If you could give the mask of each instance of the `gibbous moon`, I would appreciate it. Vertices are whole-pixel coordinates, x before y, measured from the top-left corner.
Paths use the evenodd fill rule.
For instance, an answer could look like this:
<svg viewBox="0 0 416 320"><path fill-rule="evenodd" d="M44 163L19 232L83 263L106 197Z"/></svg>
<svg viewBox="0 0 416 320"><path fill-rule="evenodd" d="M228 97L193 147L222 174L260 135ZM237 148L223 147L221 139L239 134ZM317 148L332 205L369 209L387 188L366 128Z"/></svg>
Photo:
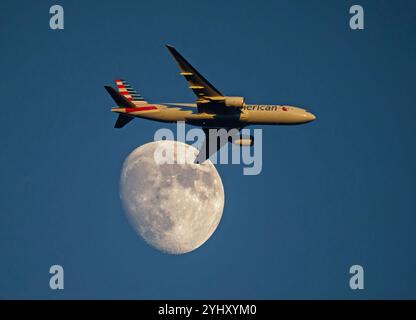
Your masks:
<svg viewBox="0 0 416 320"><path fill-rule="evenodd" d="M121 201L130 222L139 235L151 246L164 252L172 254L183 254L194 250L207 241L216 229L222 216L224 205L224 191L221 179L215 167L209 159L204 164L182 163L177 161L173 164L156 162L154 156L156 149L164 148L174 150L175 160L180 152L192 153L194 160L198 152L194 147L177 141L156 141L141 146L134 150L126 159L123 166L120 181L120 193Z"/></svg>

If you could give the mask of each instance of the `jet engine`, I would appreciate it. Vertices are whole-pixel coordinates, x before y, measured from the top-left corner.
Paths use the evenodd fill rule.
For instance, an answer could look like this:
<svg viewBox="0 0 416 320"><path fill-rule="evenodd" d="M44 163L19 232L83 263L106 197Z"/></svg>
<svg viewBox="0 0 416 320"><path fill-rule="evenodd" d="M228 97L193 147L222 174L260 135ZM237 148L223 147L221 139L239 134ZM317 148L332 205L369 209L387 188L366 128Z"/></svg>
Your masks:
<svg viewBox="0 0 416 320"><path fill-rule="evenodd" d="M225 102L224 100L225 106L235 108L240 108L244 107L245 101L246 100L242 97L225 97Z"/></svg>
<svg viewBox="0 0 416 320"><path fill-rule="evenodd" d="M254 144L254 138L253 136L250 136L246 137L239 137L239 138L232 141L234 144L242 146L253 146Z"/></svg>

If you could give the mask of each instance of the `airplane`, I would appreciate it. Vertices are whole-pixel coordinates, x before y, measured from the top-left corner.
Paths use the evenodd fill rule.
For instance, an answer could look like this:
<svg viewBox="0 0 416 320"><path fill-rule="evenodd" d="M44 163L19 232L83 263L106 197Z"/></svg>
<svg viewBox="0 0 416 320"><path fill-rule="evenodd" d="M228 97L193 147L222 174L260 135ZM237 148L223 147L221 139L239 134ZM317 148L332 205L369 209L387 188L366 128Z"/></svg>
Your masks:
<svg viewBox="0 0 416 320"><path fill-rule="evenodd" d="M180 75L184 76L190 88L196 96L196 103L149 103L134 89L124 80L120 79L116 80L117 90L110 86L104 86L118 106L110 110L118 115L114 128L122 128L135 118L140 118L163 122L175 122L182 121L188 124L201 127L205 134L205 139L194 163L202 163L228 142L233 142L243 146L253 146L254 140L253 136L245 137L241 136L237 139L228 139L216 145L215 149L209 148L209 129L225 129L227 133L232 129L238 132L243 128L249 125L295 125L307 123L316 119L315 115L305 109L287 105L270 105L246 104L244 97L224 95L205 78L172 46L165 45L179 66Z"/></svg>

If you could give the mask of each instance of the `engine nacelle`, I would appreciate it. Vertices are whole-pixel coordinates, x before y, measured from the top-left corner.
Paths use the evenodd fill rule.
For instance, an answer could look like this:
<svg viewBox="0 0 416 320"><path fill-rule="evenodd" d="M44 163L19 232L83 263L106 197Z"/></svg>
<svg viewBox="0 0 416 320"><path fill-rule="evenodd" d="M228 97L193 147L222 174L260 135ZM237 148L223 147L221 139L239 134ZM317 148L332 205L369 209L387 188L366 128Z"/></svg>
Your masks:
<svg viewBox="0 0 416 320"><path fill-rule="evenodd" d="M235 108L240 108L244 107L245 101L244 97L225 97L225 102L224 100L225 106Z"/></svg>
<svg viewBox="0 0 416 320"><path fill-rule="evenodd" d="M248 136L250 137L241 137L232 141L234 144L242 146L253 146L254 144L254 137L252 136Z"/></svg>

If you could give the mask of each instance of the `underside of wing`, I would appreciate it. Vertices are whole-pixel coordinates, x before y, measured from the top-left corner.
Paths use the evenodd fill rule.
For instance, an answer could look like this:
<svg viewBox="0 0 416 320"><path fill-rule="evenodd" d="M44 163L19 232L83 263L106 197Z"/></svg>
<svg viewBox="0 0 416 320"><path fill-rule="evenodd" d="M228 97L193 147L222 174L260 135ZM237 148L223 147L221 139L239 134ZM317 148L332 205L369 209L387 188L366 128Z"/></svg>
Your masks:
<svg viewBox="0 0 416 320"><path fill-rule="evenodd" d="M230 128L228 129L238 130L235 132L226 130L220 131L215 130L212 137L210 133L211 128L203 127L204 135L205 133L205 138L199 150L199 152L194 162L194 163L198 164L202 164L208 159L209 159L221 149L225 145L230 142L234 139L238 139L240 132L241 128Z"/></svg>
<svg viewBox="0 0 416 320"><path fill-rule="evenodd" d="M204 134L205 134L205 138L199 150L199 152L194 162L194 163L198 164L202 164L204 162L217 152L217 151L221 149L221 147L227 143L228 143L228 140L222 140L219 144L217 140L215 143L216 144L210 143L209 134L209 129L207 128L203 128Z"/></svg>

